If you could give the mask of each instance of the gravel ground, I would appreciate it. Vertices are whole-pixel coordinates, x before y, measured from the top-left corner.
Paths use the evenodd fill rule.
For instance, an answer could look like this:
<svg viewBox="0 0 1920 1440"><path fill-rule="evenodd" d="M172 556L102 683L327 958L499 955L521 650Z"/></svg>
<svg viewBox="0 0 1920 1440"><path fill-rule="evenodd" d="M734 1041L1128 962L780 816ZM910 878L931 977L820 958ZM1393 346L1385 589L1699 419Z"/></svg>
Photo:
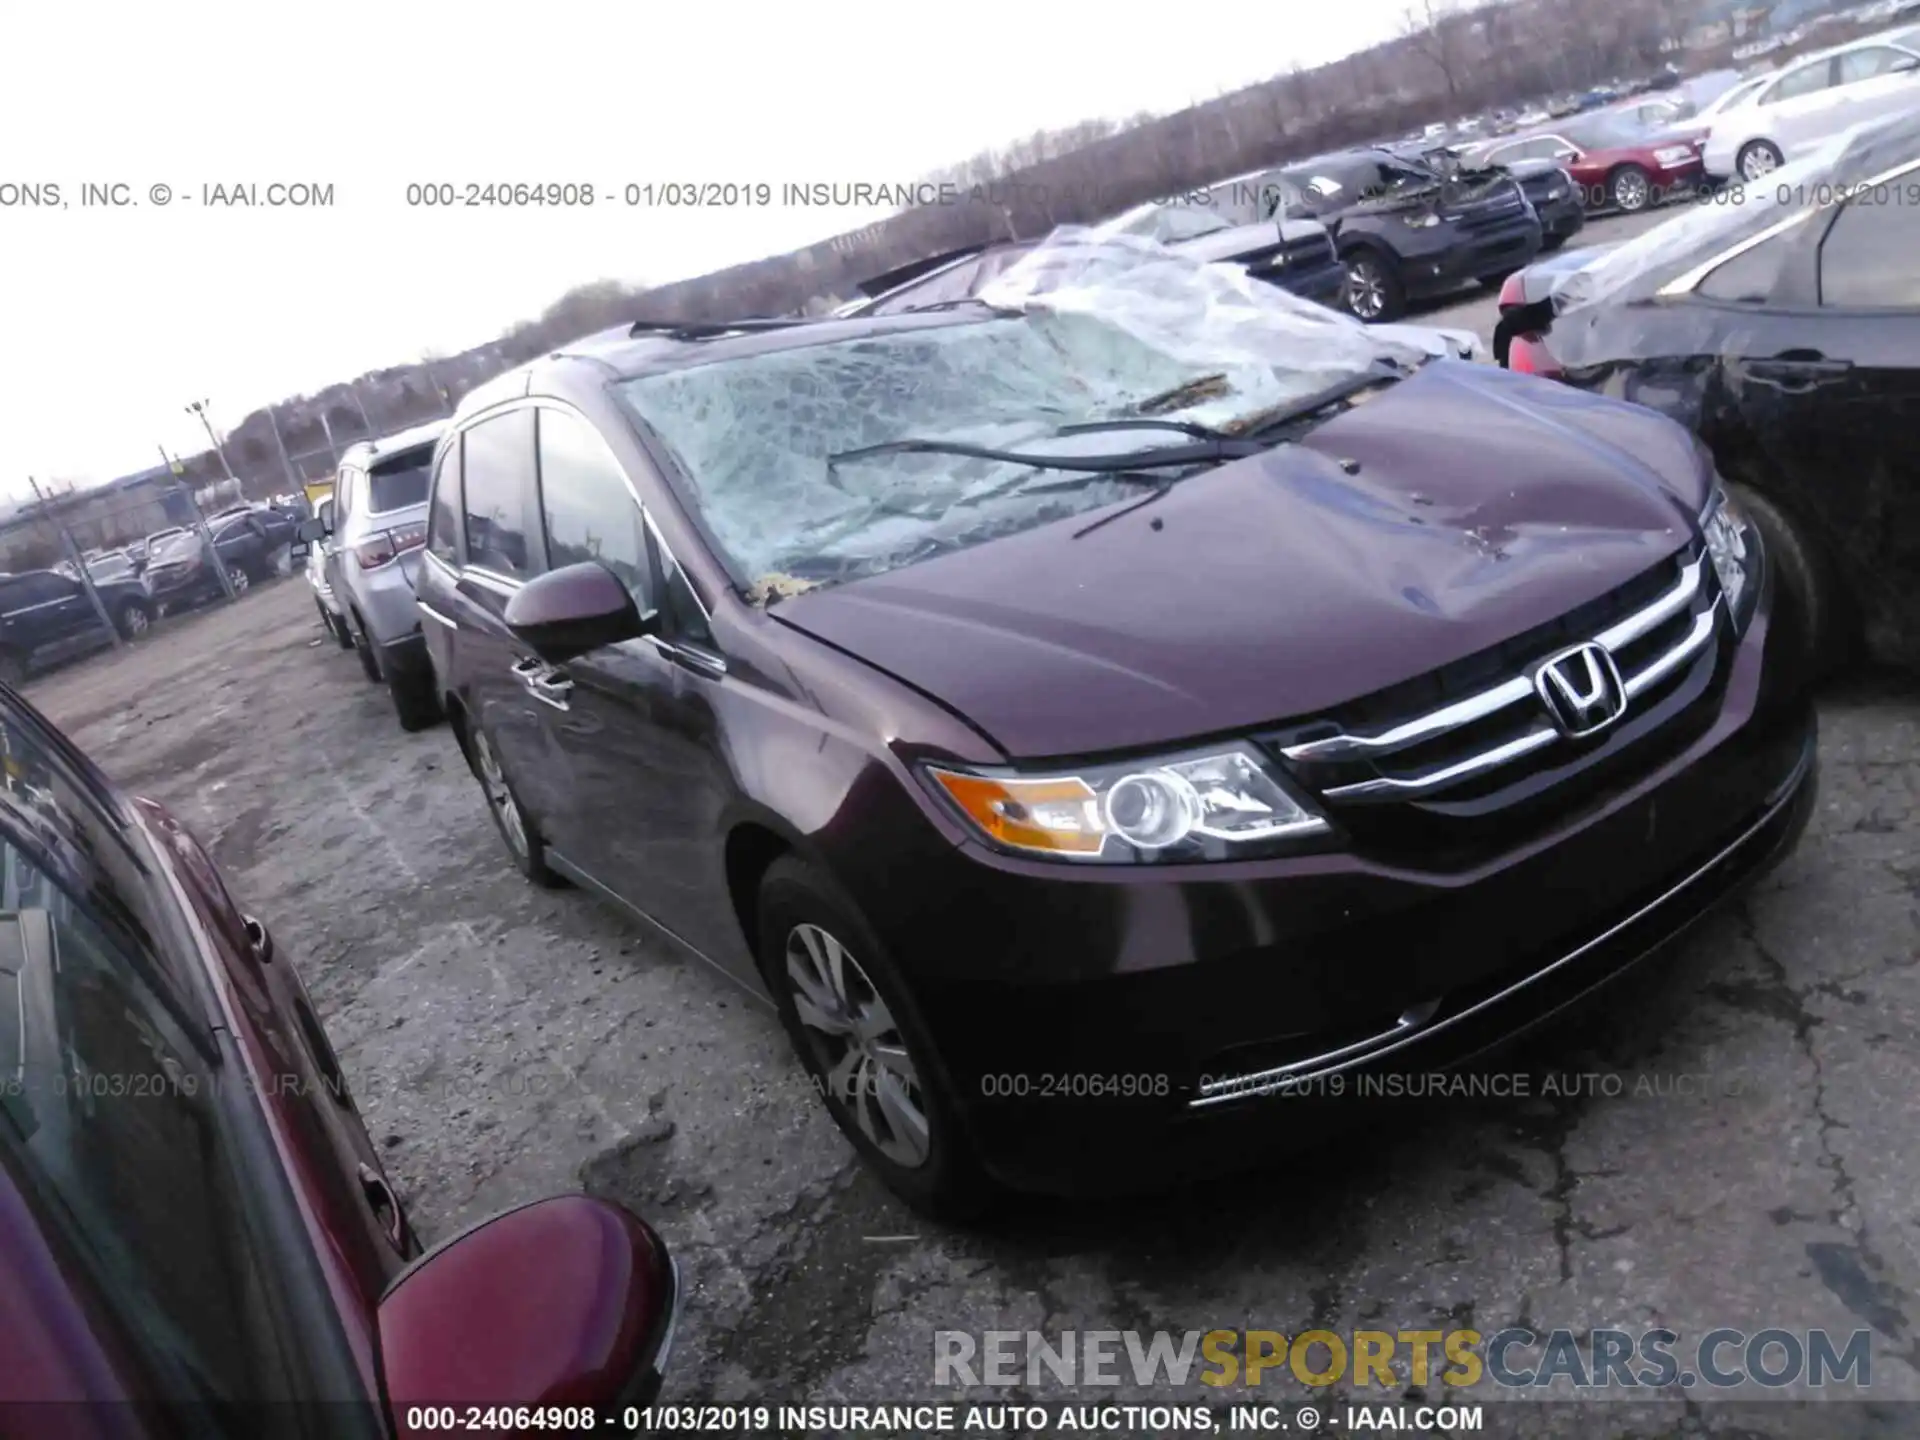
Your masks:
<svg viewBox="0 0 1920 1440"><path fill-rule="evenodd" d="M1618 1076L1624 1093L1446 1103L1390 1134L1370 1133L1245 1182L1128 1206L1040 1207L985 1234L936 1231L906 1212L856 1166L767 1013L576 892L536 893L511 871L447 730L405 735L351 656L323 641L308 588L298 576L32 684L29 695L125 785L169 804L208 844L238 896L299 959L395 1181L429 1244L496 1208L578 1184L632 1203L667 1235L690 1286L668 1399L887 1402L930 1397L936 1329L1416 1329L1665 1325L1692 1338L1713 1327L1874 1330L1873 1393L1882 1400L1920 1399L1920 1147L1912 1143L1920 1084L1920 690L1876 676L1849 682L1822 702L1823 798L1799 853L1742 904L1705 925L1666 972L1528 1056L1565 1072ZM1490 1406L1487 1433L1708 1433L1799 1434L1785 1408L1754 1416L1688 1403L1647 1420L1538 1406ZM1302 1401L1306 1387L1271 1377L1259 1392L1158 1391L1159 1399ZM994 1400L1138 1400L1127 1386L1095 1394L1022 1389ZM1487 331L1492 305L1479 298L1428 317ZM1342 1385L1315 1399L1393 1399ZM1595 225L1595 242L1646 221Z"/></svg>

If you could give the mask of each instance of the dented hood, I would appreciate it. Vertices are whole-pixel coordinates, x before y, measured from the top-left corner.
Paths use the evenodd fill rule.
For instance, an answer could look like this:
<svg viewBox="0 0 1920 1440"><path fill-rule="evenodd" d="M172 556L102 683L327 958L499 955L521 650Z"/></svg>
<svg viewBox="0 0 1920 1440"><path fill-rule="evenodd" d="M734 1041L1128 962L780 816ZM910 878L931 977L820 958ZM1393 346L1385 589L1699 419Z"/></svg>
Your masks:
<svg viewBox="0 0 1920 1440"><path fill-rule="evenodd" d="M860 657L961 712L1015 758L1071 756L1172 743L1322 710L1475 653L1604 594L1688 542L1708 484L1690 436L1651 412L1484 366L1438 361L1315 429L1301 442L1201 473L1136 509L1096 512L778 603L770 612L782 622Z"/></svg>

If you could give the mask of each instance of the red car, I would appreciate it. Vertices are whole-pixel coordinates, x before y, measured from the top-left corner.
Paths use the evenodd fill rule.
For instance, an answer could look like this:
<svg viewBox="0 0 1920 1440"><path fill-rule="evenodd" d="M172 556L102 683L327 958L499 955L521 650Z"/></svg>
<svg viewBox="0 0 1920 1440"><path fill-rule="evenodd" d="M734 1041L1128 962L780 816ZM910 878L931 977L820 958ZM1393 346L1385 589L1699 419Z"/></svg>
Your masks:
<svg viewBox="0 0 1920 1440"><path fill-rule="evenodd" d="M583 1407L633 1421L656 1392L680 1289L662 1240L626 1209L579 1194L543 1200L502 1213L423 1255L364 1128L295 966L260 922L237 909L203 848L161 805L127 797L30 706L0 687L0 1434L24 1436L410 1435L487 1422L490 1428L584 1428Z"/></svg>
<svg viewBox="0 0 1920 1440"><path fill-rule="evenodd" d="M1496 165L1535 159L1551 160L1566 169L1579 187L1589 210L1611 209L1633 213L1700 188L1705 175L1701 152L1708 131L1697 126L1650 127L1630 112L1612 111L1571 117L1546 130L1523 136L1504 137L1474 152L1476 161Z"/></svg>

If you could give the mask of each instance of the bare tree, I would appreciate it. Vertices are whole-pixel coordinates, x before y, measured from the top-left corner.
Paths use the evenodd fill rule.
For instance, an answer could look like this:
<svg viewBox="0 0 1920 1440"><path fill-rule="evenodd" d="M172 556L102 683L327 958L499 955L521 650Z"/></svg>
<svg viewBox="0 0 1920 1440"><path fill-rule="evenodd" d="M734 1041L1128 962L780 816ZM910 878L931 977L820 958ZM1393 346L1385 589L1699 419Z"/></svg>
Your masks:
<svg viewBox="0 0 1920 1440"><path fill-rule="evenodd" d="M1458 101L1462 73L1457 8L1453 0L1411 0L1401 16L1401 35L1408 47L1438 70L1445 83L1448 102L1452 104Z"/></svg>

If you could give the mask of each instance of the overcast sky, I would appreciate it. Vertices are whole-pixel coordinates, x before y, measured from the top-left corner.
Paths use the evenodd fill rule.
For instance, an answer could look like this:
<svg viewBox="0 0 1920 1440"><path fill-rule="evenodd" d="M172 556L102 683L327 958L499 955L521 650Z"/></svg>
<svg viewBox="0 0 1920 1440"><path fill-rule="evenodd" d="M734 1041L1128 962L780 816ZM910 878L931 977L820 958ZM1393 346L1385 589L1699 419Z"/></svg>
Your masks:
<svg viewBox="0 0 1920 1440"><path fill-rule="evenodd" d="M1086 118L1165 110L1387 38L1406 0L1216 0L1190 11L1045 0L926 10L876 3L638 5L607 0L548 0L529 11L413 0L406 3L91 5L71 0L9 12L9 80L0 90L0 126L9 138L0 201L20 202L12 187L58 184L63 208L0 202L0 372L8 418L0 433L0 494L17 499L28 475L100 481L206 445L185 402L206 397L216 422L232 425L255 406L375 368L469 347L538 312L572 285L604 276L654 284L796 247L866 223L886 212L766 209L415 210L405 204L409 182L739 183L902 181L1034 132ZM331 209L212 209L200 199L204 184L331 183ZM130 208L82 208L82 183L128 185Z"/></svg>

